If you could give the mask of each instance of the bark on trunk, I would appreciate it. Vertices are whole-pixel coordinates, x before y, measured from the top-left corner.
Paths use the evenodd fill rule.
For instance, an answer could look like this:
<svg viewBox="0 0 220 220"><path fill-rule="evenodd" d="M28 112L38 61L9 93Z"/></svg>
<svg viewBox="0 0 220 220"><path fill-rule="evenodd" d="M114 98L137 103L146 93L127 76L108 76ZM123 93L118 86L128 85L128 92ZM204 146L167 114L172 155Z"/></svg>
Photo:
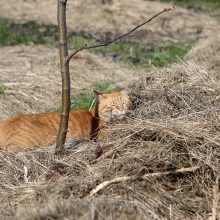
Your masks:
<svg viewBox="0 0 220 220"><path fill-rule="evenodd" d="M56 144L56 148L55 152L57 153L63 150L67 133L68 128L68 124L70 107L70 81L69 66L69 62L66 61L66 57L68 56L67 33L66 18L66 8L67 0L58 0L58 11L57 18L58 22L59 40L59 45L60 63L60 67L62 79L62 108L60 124Z"/></svg>

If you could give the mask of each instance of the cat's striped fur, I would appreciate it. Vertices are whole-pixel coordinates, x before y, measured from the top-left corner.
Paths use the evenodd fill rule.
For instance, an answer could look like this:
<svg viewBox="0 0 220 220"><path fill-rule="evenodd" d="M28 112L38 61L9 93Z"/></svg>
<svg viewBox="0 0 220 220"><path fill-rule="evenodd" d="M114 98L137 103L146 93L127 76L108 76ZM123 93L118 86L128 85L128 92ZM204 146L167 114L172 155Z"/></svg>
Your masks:
<svg viewBox="0 0 220 220"><path fill-rule="evenodd" d="M52 144L55 142L59 127L60 117L60 113L56 112L50 112L46 113L23 115L12 118L6 120L0 121L0 146L3 150L10 151L21 151L27 149L39 148L47 146ZM98 135L99 127L104 124L109 122L113 119L121 118L125 115L130 105L130 100L128 96L124 90L119 92L101 94L96 92L96 96L97 102L95 109L89 110L79 110L70 112L69 119L69 124L67 136L68 139L89 139L94 138Z"/></svg>

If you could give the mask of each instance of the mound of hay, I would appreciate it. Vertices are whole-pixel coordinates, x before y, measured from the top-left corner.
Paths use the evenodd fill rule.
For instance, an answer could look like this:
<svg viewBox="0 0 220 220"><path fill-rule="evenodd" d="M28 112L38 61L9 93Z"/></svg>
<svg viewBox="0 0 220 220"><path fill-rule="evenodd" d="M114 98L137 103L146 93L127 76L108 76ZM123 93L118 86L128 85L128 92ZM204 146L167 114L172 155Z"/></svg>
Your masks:
<svg viewBox="0 0 220 220"><path fill-rule="evenodd" d="M220 32L218 31L217 31L210 36L210 37L205 40L200 40L200 42L194 47L192 49L188 55L187 54L187 58L193 60L205 69L211 72L211 76L214 74L218 78L220 67L220 55L219 57L220 51Z"/></svg>
<svg viewBox="0 0 220 220"><path fill-rule="evenodd" d="M121 219L208 219L211 215L213 219L220 217L218 204L219 190L218 178L220 167L220 141L219 137L220 127L219 109L220 85L218 74L219 68L211 69L214 59L209 55L209 61L210 65L205 68L192 59L171 66L165 69L154 71L146 77L131 85L131 93L134 103L134 108L130 115L125 121L109 126L109 140L104 143L83 142L76 146L67 148L65 152L54 159L53 152L50 148L42 150L12 154L0 152L1 160L1 174L0 181L1 204L0 209L3 217L8 215L8 219ZM124 179L113 184L108 184L93 195L91 195L92 190L105 181L109 181L115 178L133 176L130 180ZM172 171L167 174L142 178L144 175L163 171ZM199 167L191 172L176 173L175 169ZM210 47L211 43L204 49L214 55L216 47ZM195 59L199 60L200 52Z"/></svg>

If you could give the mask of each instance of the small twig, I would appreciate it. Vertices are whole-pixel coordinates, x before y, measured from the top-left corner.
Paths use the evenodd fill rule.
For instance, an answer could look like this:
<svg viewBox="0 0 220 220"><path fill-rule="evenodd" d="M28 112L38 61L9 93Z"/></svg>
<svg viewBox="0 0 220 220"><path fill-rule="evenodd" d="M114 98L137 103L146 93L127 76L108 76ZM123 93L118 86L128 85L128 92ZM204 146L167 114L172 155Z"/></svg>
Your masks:
<svg viewBox="0 0 220 220"><path fill-rule="evenodd" d="M128 32L117 37L110 41L106 43L95 45L88 46L87 44L86 44L72 53L67 56L66 58L66 62L69 63L69 62L73 56L74 56L79 52L85 49L92 49L100 47L105 47L114 42L129 35L133 32L139 28L152 21L153 19L166 12L168 12L172 10L176 10L175 9L174 5L172 8L166 8L161 11L153 16L151 18L144 22L139 25L138 25Z"/></svg>
<svg viewBox="0 0 220 220"><path fill-rule="evenodd" d="M195 167L181 168L176 170L170 171L161 172L149 173L142 176L128 176L118 177L108 181L105 181L100 184L94 189L91 191L89 195L91 196L97 193L104 188L112 184L117 183L124 182L132 180L134 181L137 180L144 180L149 178L150 177L157 177L172 174L182 173L189 172L193 172L199 169L201 167L199 166L193 166Z"/></svg>
<svg viewBox="0 0 220 220"><path fill-rule="evenodd" d="M94 104L96 101L96 99L94 99L91 104L89 110L91 110L93 108Z"/></svg>
<svg viewBox="0 0 220 220"><path fill-rule="evenodd" d="M28 179L28 170L27 166L23 166L24 172L24 181L26 184L29 180Z"/></svg>
<svg viewBox="0 0 220 220"><path fill-rule="evenodd" d="M170 203L169 210L169 220L170 220L174 219L172 217L172 205Z"/></svg>
<svg viewBox="0 0 220 220"><path fill-rule="evenodd" d="M218 175L217 175L215 183L213 187L213 198L212 203L213 201L212 210L212 215L210 219L211 220L216 220L217 218L217 211L219 199L220 196L219 191L219 181L218 177L219 179Z"/></svg>

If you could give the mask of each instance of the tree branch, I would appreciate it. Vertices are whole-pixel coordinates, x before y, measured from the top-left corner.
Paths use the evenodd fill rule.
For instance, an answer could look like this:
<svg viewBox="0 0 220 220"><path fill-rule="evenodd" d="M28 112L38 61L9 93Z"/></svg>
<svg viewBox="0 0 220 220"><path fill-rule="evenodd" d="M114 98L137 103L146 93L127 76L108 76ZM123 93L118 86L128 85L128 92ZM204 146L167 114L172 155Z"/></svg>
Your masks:
<svg viewBox="0 0 220 220"><path fill-rule="evenodd" d="M116 41L129 35L139 28L150 22L157 17L162 14L176 9L175 8L174 6L171 8L166 8L161 11L158 13L152 16L151 18L137 26L133 28L133 29L126 33L121 35L106 43L95 45L91 45L89 46L86 44L72 53L67 56L66 59L66 61L68 64L71 59L73 57L79 52L85 49L92 49L100 47L105 47L109 45L110 44L114 43Z"/></svg>
<svg viewBox="0 0 220 220"><path fill-rule="evenodd" d="M94 189L90 192L89 196L91 196L97 193L104 188L112 184L117 183L129 181L134 180L132 181L139 180L145 180L149 178L150 177L158 177L167 175L171 174L175 174L189 172L193 172L199 169L201 167L199 166L193 166L195 167L182 168L172 171L158 172L146 174L142 176L128 176L118 177L108 181L105 181L100 184Z"/></svg>

